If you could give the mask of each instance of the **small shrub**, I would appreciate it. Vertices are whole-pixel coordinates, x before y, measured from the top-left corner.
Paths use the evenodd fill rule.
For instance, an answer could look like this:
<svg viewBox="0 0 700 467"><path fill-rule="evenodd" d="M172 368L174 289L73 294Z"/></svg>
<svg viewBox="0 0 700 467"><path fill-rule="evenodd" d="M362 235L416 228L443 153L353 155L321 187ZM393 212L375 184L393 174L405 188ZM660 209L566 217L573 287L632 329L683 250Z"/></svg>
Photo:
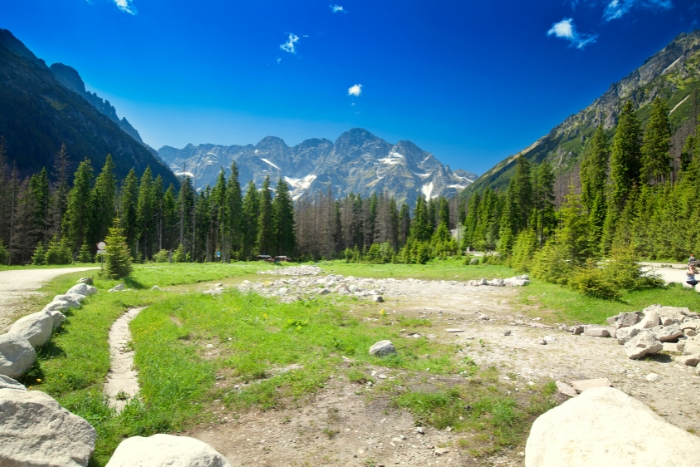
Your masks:
<svg viewBox="0 0 700 467"><path fill-rule="evenodd" d="M611 300L619 299L621 295L621 290L610 278L603 269L597 267L593 260L589 260L585 268L579 268L571 277L569 281L569 286L574 290L584 295L596 298Z"/></svg>
<svg viewBox="0 0 700 467"><path fill-rule="evenodd" d="M78 255L78 262L85 263L89 263L92 261L93 257L91 253L90 248L87 243L83 243L83 244L80 249Z"/></svg>
<svg viewBox="0 0 700 467"><path fill-rule="evenodd" d="M130 255L130 249L128 245L122 229L119 225L119 219L115 219L115 227L110 228L109 234L105 240L106 245L106 250L104 264L104 272L105 276L114 279L119 279L129 276L133 268Z"/></svg>
<svg viewBox="0 0 700 467"><path fill-rule="evenodd" d="M541 250L534 255L531 272L534 277L548 282L560 284L567 284L573 271L573 265L567 259L566 249L558 245L551 239Z"/></svg>
<svg viewBox="0 0 700 467"><path fill-rule="evenodd" d="M173 254L173 261L176 262L186 262L188 254L185 252L185 248L183 244L180 244Z"/></svg>
<svg viewBox="0 0 700 467"><path fill-rule="evenodd" d="M59 240L56 235L50 242L46 255L46 264L53 265L72 264L72 253L65 237Z"/></svg>
<svg viewBox="0 0 700 467"><path fill-rule="evenodd" d="M42 242L39 242L36 248L32 257L32 265L42 265L46 264L46 251Z"/></svg>
<svg viewBox="0 0 700 467"><path fill-rule="evenodd" d="M7 264L9 260L9 254L6 247L3 242L1 238L0 240L0 264Z"/></svg>
<svg viewBox="0 0 700 467"><path fill-rule="evenodd" d="M536 233L531 228L518 234L514 245L510 262L511 267L521 272L529 272L532 264L532 260L537 251L538 246Z"/></svg>
<svg viewBox="0 0 700 467"><path fill-rule="evenodd" d="M154 254L153 256L153 260L157 263L164 263L168 262L169 258L169 254L168 250L162 249L161 250Z"/></svg>

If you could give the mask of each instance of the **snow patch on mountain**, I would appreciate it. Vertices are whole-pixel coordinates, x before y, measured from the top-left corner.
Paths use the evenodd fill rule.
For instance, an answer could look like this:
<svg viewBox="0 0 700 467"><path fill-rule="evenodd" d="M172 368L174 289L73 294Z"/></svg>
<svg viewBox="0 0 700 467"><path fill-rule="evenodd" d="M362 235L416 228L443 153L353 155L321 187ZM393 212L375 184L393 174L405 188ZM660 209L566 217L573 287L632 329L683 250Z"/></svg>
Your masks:
<svg viewBox="0 0 700 467"><path fill-rule="evenodd" d="M276 165L267 159L261 157L260 159L278 170L281 170L279 166Z"/></svg>
<svg viewBox="0 0 700 467"><path fill-rule="evenodd" d="M427 201L431 199L431 195L434 188L434 184L435 183L431 182L423 185L421 190Z"/></svg>
<svg viewBox="0 0 700 467"><path fill-rule="evenodd" d="M298 178L284 177L285 182L290 185L292 189L290 192L293 200L295 201L299 199L311 185L318 176L311 174L302 178Z"/></svg>
<svg viewBox="0 0 700 467"><path fill-rule="evenodd" d="M379 160L379 162L390 165L395 165L400 163L404 158L404 156L396 152L390 152L388 156Z"/></svg>

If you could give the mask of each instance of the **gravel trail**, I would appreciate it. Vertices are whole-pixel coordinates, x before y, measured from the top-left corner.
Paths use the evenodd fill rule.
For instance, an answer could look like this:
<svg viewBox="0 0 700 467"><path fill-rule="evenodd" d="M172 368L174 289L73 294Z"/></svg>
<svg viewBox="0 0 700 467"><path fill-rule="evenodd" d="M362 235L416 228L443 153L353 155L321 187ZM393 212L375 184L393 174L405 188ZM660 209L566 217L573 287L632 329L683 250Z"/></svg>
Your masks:
<svg viewBox="0 0 700 467"><path fill-rule="evenodd" d="M26 297L31 295L45 283L60 275L90 270L99 269L94 267L79 267L77 268L33 269L28 269L0 271L0 329L3 329L10 324L15 313L19 310L19 306Z"/></svg>

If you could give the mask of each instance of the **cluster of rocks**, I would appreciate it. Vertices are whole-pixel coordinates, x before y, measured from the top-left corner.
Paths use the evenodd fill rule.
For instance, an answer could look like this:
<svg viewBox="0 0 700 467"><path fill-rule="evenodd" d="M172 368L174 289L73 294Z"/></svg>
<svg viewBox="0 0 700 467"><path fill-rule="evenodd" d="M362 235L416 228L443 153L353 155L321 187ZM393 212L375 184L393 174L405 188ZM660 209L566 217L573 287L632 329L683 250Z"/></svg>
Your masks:
<svg viewBox="0 0 700 467"><path fill-rule="evenodd" d="M247 292L252 291L264 296L280 297L284 301L294 301L306 297L327 295L333 293L370 299L377 302L384 302L382 295L389 294L396 295L400 292L390 292L386 287L389 283L396 282L394 278L377 280L369 278L356 278L352 276L344 277L340 275L330 274L321 278L305 277L290 279L281 279L271 282L256 282L244 281L238 286L239 290Z"/></svg>
<svg viewBox="0 0 700 467"><path fill-rule="evenodd" d="M17 378L33 365L36 359L36 349L46 344L50 338L53 330L61 326L66 317L63 312L69 309L79 307L81 302L86 296L96 293L96 288L87 283L90 279L81 279L79 283L69 289L66 294L58 295L40 312L33 313L17 320L6 334L0 335L0 374L13 378Z"/></svg>
<svg viewBox="0 0 700 467"><path fill-rule="evenodd" d="M316 266L306 265L301 266L285 267L262 271L259 271L258 274L267 275L278 275L301 276L314 276L319 275L322 271L321 267Z"/></svg>
<svg viewBox="0 0 700 467"><path fill-rule="evenodd" d="M484 278L480 280L472 280L468 282L468 285L473 286L482 286L505 287L519 287L524 286L530 283L528 274L505 279L497 278L490 281Z"/></svg>
<svg viewBox="0 0 700 467"><path fill-rule="evenodd" d="M692 312L687 308L653 305L640 312L621 313L608 319L608 326L580 325L569 327L562 325L562 329L575 334L580 334L593 337L608 337L615 338L619 344L623 345L627 356L632 359L637 359L662 352L682 354L675 360L686 365L697 367L700 362L700 314ZM700 367L697 368L698 374L700 374Z"/></svg>

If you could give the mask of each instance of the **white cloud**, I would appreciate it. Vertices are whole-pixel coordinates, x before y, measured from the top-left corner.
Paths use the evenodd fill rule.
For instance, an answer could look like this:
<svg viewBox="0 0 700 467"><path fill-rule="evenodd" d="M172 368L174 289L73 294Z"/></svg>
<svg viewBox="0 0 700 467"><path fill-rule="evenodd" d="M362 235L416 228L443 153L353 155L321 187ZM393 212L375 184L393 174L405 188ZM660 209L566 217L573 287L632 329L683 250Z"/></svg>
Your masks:
<svg viewBox="0 0 700 467"><path fill-rule="evenodd" d="M593 34L582 34L577 31L573 23L573 19L569 18L564 18L559 22L554 24L547 33L547 36L554 36L569 41L572 47L575 47L579 49L583 49L588 45L596 42L597 35Z"/></svg>
<svg viewBox="0 0 700 467"><path fill-rule="evenodd" d="M281 63L282 59L281 57L277 57L276 59L276 63L279 64Z"/></svg>
<svg viewBox="0 0 700 467"><path fill-rule="evenodd" d="M633 9L667 10L672 8L673 6L672 0L612 0L607 4L603 16L604 21L609 21L620 18L629 12Z"/></svg>
<svg viewBox="0 0 700 467"><path fill-rule="evenodd" d="M280 44L280 49L286 52L293 53L291 54L296 54L295 44L299 41L299 37L296 35L292 33L290 33L287 42L281 45Z"/></svg>
<svg viewBox="0 0 700 467"><path fill-rule="evenodd" d="M355 84L348 89L348 95L356 96L357 97L361 95L362 91L362 85L360 84Z"/></svg>
<svg viewBox="0 0 700 467"><path fill-rule="evenodd" d="M131 3L132 0L114 0L115 4L116 4L117 8L124 12L134 15L136 14L136 10Z"/></svg>
<svg viewBox="0 0 700 467"><path fill-rule="evenodd" d="M333 5L330 6L330 7L333 13L347 13L347 12L342 6L335 4Z"/></svg>

